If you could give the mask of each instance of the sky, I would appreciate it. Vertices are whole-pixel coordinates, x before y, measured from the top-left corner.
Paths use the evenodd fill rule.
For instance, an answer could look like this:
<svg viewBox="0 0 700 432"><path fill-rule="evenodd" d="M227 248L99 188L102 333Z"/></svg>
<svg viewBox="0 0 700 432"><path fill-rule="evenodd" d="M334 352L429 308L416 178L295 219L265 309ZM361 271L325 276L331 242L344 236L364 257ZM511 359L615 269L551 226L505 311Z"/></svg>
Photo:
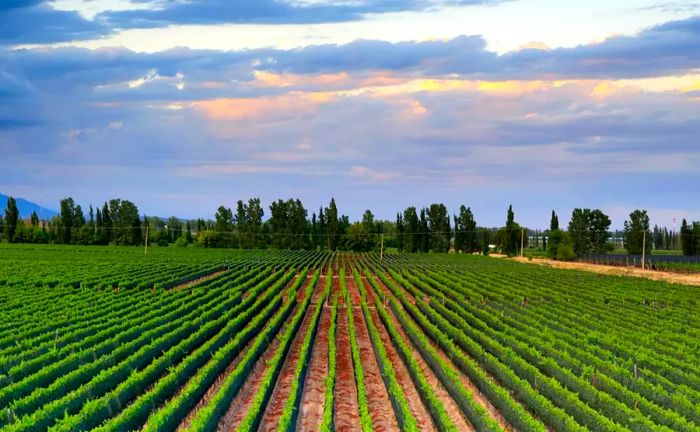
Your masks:
<svg viewBox="0 0 700 432"><path fill-rule="evenodd" d="M367 207L379 218L393 219L398 210L442 201L454 213L462 203L472 208L480 226L502 226L509 203L513 205L517 221L531 228L547 228L552 208L565 224L573 208L600 208L613 218L613 228L620 228L632 209L648 209L652 224L671 227L675 218L700 219L700 1L618 0L575 2L536 0L4 0L0 7L0 191L56 209L59 200L69 195L85 208L115 197L133 200L145 215L211 218L219 204L234 208L236 200L259 196L264 204L292 197L301 199L311 214L335 196L340 212L358 219Z"/></svg>

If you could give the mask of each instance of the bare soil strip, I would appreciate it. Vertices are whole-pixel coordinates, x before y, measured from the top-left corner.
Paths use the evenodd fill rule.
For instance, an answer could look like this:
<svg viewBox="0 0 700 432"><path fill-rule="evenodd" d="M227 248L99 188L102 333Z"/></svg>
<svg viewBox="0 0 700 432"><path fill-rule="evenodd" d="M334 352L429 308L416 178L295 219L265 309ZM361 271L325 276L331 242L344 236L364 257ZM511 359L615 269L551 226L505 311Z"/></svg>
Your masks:
<svg viewBox="0 0 700 432"><path fill-rule="evenodd" d="M480 404L489 412L490 416L498 422L500 426L506 430L514 430L512 426L506 421L501 414L479 390L477 386L453 363L449 357L432 339L428 338L431 344L445 361L449 362L459 374L463 385L473 393L476 401ZM409 292L403 287L397 283L396 284L403 294L408 297L413 304L415 304L415 300ZM381 280L378 280L380 286L381 286L385 296L394 296ZM494 382L498 384L498 381L485 371L483 372ZM407 312L407 317L418 327L420 327ZM396 319L392 310L388 308L391 316ZM463 352L464 356L468 354Z"/></svg>
<svg viewBox="0 0 700 432"><path fill-rule="evenodd" d="M374 352L365 320L361 309L358 309L358 313L355 314L355 327L358 345L360 350L361 362L364 374L367 398L374 431L399 431L400 429L387 391ZM354 278L348 277L346 282L351 298L361 298L359 291L355 284ZM353 309L360 305L358 304L353 304Z"/></svg>
<svg viewBox="0 0 700 432"><path fill-rule="evenodd" d="M234 398L227 412L220 421L218 427L219 430L233 430L245 417L253 398L257 391L266 372L268 367L267 363L273 357L276 350L280 343L279 337L275 337L268 347L256 363L239 392ZM298 307L299 306L295 306L277 335L284 333L284 329L288 326ZM305 284L298 289L303 292ZM290 286L289 283L285 289Z"/></svg>
<svg viewBox="0 0 700 432"><path fill-rule="evenodd" d="M335 406L334 418L335 430L339 432L356 431L361 431L357 395L349 336L347 309L343 308L339 308L337 318L337 372L334 398Z"/></svg>
<svg viewBox="0 0 700 432"><path fill-rule="evenodd" d="M214 396L228 376L233 372L240 361L245 355L255 340L251 340L244 349L240 351L226 369L216 380L213 385L209 388L205 394L183 420L177 430L185 430L189 427L192 420L200 409L208 404L210 399ZM297 275L288 282L285 289L292 285L299 275ZM258 294L256 300L265 295L270 288L269 288ZM244 299L251 292L247 290L244 294Z"/></svg>
<svg viewBox="0 0 700 432"><path fill-rule="evenodd" d="M197 412L202 408L208 404L210 399L215 395L225 380L234 370L240 361L245 355L254 341L252 339L246 346L234 359L228 366L226 370L221 374L194 407L183 420L178 427L177 431L182 431L188 429Z"/></svg>
<svg viewBox="0 0 700 432"><path fill-rule="evenodd" d="M394 368L398 382L402 388L408 402L409 407L417 422L417 424L421 431L437 431L431 417L423 403L408 371L400 355L394 346L388 333L375 310L372 310L372 319L379 332L386 349L389 358Z"/></svg>
<svg viewBox="0 0 700 432"><path fill-rule="evenodd" d="M419 363L422 373L433 388L438 398L444 405L447 413L451 420L460 430L469 431L475 430L459 407L449 394L433 371L416 349L414 357ZM409 338L405 333L403 328L388 306L386 309L391 319L394 326L398 331L400 336L409 346L413 346ZM377 325L383 325L377 310L372 311L372 318ZM367 282L364 286L370 294L374 297L374 292Z"/></svg>
<svg viewBox="0 0 700 432"><path fill-rule="evenodd" d="M268 368L267 364L273 356L280 343L279 338L276 337L256 363L239 392L234 398L227 412L220 421L217 429L221 431L235 430L238 425L245 417L254 397ZM288 325L289 321L296 310L295 308L280 332L284 332L284 328Z"/></svg>
<svg viewBox="0 0 700 432"><path fill-rule="evenodd" d="M689 275L651 270L643 270L639 268L614 266L576 262L565 262L539 258L530 259L526 258L515 257L514 260L523 263L559 268L586 271L601 274L620 276L637 277L677 284L691 285L700 286L700 275Z"/></svg>
<svg viewBox="0 0 700 432"><path fill-rule="evenodd" d="M314 308L309 306L299 329L295 335L286 357L272 393L266 407L259 427L259 431L271 431L276 430L287 399L290 394L290 389L295 378L295 372L296 366L301 354L301 349L305 335L313 318ZM324 288L321 284L317 284L312 299L312 303L316 303L321 300L321 296Z"/></svg>
<svg viewBox="0 0 700 432"><path fill-rule="evenodd" d="M323 412L325 407L325 383L328 372L329 329L331 321L331 309L326 307L322 312L320 319L316 340L312 351L300 404L300 409L297 427L298 431L315 431L319 430L322 423ZM319 279L319 284L325 285L325 281Z"/></svg>
<svg viewBox="0 0 700 432"><path fill-rule="evenodd" d="M173 292L186 289L205 281L212 279L229 272L229 269L225 269L207 275L191 281L176 286L168 290Z"/></svg>

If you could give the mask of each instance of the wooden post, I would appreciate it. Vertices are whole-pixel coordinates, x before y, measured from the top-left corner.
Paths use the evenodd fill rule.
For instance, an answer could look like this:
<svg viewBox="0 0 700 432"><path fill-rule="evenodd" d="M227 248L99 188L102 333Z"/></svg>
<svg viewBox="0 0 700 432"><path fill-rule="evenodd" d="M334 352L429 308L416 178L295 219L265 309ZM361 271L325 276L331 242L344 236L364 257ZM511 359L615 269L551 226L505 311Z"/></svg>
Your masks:
<svg viewBox="0 0 700 432"><path fill-rule="evenodd" d="M384 242L384 235L382 232L381 237L381 241L380 256L380 260L383 260L383 256Z"/></svg>
<svg viewBox="0 0 700 432"><path fill-rule="evenodd" d="M645 266L646 244L646 230L644 230L643 233L643 241L642 260L642 270L645 270Z"/></svg>
<svg viewBox="0 0 700 432"><path fill-rule="evenodd" d="M148 244L149 234L149 227L150 226L146 225L145 246L144 251L144 255L148 254L147 253Z"/></svg>
<svg viewBox="0 0 700 432"><path fill-rule="evenodd" d="M524 257L524 228L521 228L521 243L520 252L521 258Z"/></svg>

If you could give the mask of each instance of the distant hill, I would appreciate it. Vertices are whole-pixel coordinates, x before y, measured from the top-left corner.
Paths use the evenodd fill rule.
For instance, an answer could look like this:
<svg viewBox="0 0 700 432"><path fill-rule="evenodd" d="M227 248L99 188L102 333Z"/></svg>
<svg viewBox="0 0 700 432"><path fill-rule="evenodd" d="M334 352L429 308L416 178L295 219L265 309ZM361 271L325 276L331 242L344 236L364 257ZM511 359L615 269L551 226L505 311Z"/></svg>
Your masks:
<svg viewBox="0 0 700 432"><path fill-rule="evenodd" d="M37 214L45 219L49 219L59 214L54 210L45 208L37 204L22 198L15 197L20 214L20 218L24 219L30 216L35 210ZM4 218L4 210L7 206L8 195L0 194L0 213Z"/></svg>

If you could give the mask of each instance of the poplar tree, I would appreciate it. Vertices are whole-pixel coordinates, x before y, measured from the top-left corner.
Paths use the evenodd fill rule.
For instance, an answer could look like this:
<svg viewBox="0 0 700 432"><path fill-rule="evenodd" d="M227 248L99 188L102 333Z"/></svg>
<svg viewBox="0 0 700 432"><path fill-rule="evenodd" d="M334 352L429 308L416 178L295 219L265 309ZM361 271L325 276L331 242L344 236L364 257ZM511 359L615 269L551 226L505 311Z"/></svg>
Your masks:
<svg viewBox="0 0 700 432"><path fill-rule="evenodd" d="M683 219L680 231L680 238L683 255L688 256L692 256L697 254L696 246L696 242L693 233L692 227L688 225L687 220Z"/></svg>
<svg viewBox="0 0 700 432"><path fill-rule="evenodd" d="M14 240L18 222L19 217L19 213L15 198L11 197L8 197L7 203L5 211L5 222L4 231L8 242L12 243Z"/></svg>
<svg viewBox="0 0 700 432"><path fill-rule="evenodd" d="M636 210L629 214L630 219L624 223L624 246L629 254L642 254L644 242L644 232L649 230L649 218L646 210ZM651 250L652 240L647 236L646 245L646 253L649 254Z"/></svg>

